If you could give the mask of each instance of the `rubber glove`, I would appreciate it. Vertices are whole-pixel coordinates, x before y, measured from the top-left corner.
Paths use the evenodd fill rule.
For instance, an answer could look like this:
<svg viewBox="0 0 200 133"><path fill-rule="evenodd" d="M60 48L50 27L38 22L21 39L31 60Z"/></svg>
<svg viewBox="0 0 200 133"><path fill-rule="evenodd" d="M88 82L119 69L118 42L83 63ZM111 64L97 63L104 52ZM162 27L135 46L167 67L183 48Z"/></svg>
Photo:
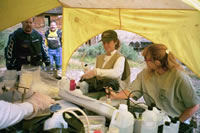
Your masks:
<svg viewBox="0 0 200 133"><path fill-rule="evenodd" d="M46 110L50 108L51 104L55 104L55 100L54 100L50 97L46 95L36 92L33 94L34 95L25 101L28 102L32 104L33 106L34 111L33 111L32 115L24 119L30 119L37 115L38 114L45 111Z"/></svg>
<svg viewBox="0 0 200 133"><path fill-rule="evenodd" d="M96 69L94 69L87 71L82 77L82 79L88 79L92 78L97 75L97 73Z"/></svg>

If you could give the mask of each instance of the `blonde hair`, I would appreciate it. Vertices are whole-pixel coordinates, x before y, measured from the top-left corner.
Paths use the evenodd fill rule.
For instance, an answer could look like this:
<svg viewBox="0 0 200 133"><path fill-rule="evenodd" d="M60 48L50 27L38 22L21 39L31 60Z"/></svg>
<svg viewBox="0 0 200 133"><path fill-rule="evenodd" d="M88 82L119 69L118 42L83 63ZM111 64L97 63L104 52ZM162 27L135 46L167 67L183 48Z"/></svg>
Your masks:
<svg viewBox="0 0 200 133"><path fill-rule="evenodd" d="M161 64L161 68L163 68L165 70L170 70L174 68L176 69L183 70L183 69L179 63L178 63L176 58L169 50L168 52L168 48L165 45L161 44L153 44L148 46L143 50L142 54L146 59L147 55L150 55L150 57L153 61L158 60L159 60Z"/></svg>

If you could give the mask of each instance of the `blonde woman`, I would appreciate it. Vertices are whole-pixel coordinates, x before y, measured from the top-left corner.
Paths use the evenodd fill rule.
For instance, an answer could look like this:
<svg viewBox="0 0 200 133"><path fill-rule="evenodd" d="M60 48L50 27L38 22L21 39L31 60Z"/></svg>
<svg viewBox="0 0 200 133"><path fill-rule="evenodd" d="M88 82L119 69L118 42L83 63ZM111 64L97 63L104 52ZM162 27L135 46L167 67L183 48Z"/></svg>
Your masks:
<svg viewBox="0 0 200 133"><path fill-rule="evenodd" d="M165 111L169 115L173 117L179 117L179 120L183 122L192 116L199 108L199 101L189 77L183 70L180 65L176 61L176 59L173 54L169 51L165 45L159 44L152 44L144 49L142 54L146 63L147 67L140 72L137 76L136 80L135 80L130 84L129 88L125 90L125 93L123 92L116 93L114 92L111 93L111 99L127 99L127 95L129 95L131 91L139 91L144 93L133 93L134 97L138 99L143 95L145 102L150 106L152 101L151 96L155 102L157 107ZM147 93L149 96L142 94ZM108 88L111 89L113 88Z"/></svg>

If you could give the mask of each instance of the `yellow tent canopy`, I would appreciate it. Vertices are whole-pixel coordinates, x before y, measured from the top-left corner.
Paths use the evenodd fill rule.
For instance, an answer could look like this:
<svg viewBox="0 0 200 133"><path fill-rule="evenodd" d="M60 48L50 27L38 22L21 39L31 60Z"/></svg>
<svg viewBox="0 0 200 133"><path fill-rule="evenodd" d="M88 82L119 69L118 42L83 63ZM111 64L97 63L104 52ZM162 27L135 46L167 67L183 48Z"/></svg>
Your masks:
<svg viewBox="0 0 200 133"><path fill-rule="evenodd" d="M101 9L99 8L104 9L118 8L125 9L192 9L191 7L186 4L181 1L183 0L108 0L110 1L104 0L100 0L102 1L96 0L59 0L65 7L74 8L84 8Z"/></svg>
<svg viewBox="0 0 200 133"><path fill-rule="evenodd" d="M64 21L63 28L64 40L63 55L63 59L65 58L62 65L66 66L67 62L69 59L74 50L90 38L99 34L108 29L117 29L124 30L136 33L150 40L155 43L161 43L167 45L170 51L171 51L177 56L179 60L186 64L192 70L198 75L200 76L200 66L198 63L199 60L198 57L200 49L200 44L199 46L200 39L199 35L200 31L200 13L196 11L188 10L144 10L122 9L78 9L64 8L63 17Z"/></svg>
<svg viewBox="0 0 200 133"><path fill-rule="evenodd" d="M0 3L0 20L1 18L0 27L0 31L16 24L21 22L22 21L39 14L51 9L55 8L62 5L56 0L1 0Z"/></svg>
<svg viewBox="0 0 200 133"><path fill-rule="evenodd" d="M54 8L60 5L64 6L63 11L63 71L65 72L68 61L74 51L83 43L92 37L99 34L108 29L117 29L124 30L136 33L156 43L161 43L167 45L170 51L174 53L178 59L184 63L200 77L200 65L198 65L198 53L200 50L200 44L199 46L200 38L198 36L200 32L200 13L181 1L181 0L116 0L101 0L100 4L98 0L60 0L60 4L57 0L45 0L41 1L37 0L33 1L29 0L20 0L16 1L6 0L1 0L0 17L4 21L0 23L0 30L4 29L21 21L50 9Z"/></svg>

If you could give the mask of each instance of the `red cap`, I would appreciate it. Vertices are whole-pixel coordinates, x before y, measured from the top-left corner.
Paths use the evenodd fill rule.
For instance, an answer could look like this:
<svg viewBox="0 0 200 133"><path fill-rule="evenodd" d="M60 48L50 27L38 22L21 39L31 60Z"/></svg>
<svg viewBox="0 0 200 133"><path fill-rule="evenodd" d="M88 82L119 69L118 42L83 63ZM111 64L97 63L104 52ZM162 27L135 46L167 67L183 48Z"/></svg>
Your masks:
<svg viewBox="0 0 200 133"><path fill-rule="evenodd" d="M99 130L94 130L94 132L92 133L103 133Z"/></svg>

